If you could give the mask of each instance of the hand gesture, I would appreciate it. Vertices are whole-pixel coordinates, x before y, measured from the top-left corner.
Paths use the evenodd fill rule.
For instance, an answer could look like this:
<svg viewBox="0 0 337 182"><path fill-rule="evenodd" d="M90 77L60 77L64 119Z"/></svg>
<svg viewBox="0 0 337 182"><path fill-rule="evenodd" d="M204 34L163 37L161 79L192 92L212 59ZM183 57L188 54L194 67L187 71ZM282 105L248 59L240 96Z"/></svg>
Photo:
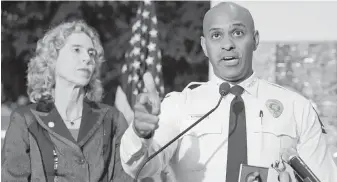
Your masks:
<svg viewBox="0 0 337 182"><path fill-rule="evenodd" d="M144 138L148 138L152 136L155 130L159 127L158 123L159 119L158 116L160 113L160 104L161 102L157 91L155 85L154 80L151 74L151 73L148 72L144 74L143 79L145 87L147 91L146 93L142 93L137 96L136 102L134 108L135 112L134 123L134 127L135 131L140 137Z"/></svg>

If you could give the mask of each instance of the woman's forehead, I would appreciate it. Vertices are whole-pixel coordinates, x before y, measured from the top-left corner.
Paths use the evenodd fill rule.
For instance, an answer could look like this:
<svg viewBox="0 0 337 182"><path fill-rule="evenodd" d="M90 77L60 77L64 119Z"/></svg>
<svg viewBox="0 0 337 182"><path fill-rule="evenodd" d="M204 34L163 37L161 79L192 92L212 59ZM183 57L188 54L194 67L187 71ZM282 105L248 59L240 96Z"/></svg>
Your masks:
<svg viewBox="0 0 337 182"><path fill-rule="evenodd" d="M83 32L74 32L68 36L66 40L66 44L71 45L78 45L83 47L92 48L93 48L93 42L91 38L85 33Z"/></svg>

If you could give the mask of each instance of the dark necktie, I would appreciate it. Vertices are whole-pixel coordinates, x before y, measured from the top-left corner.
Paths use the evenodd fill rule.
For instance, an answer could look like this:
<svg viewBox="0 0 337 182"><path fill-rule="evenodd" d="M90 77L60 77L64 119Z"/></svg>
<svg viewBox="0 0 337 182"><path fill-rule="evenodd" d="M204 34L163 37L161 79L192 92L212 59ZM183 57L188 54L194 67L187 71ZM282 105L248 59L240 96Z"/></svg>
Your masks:
<svg viewBox="0 0 337 182"><path fill-rule="evenodd" d="M231 92L235 96L231 103L230 112L229 126L228 135L228 146L227 163L226 178L226 182L238 182L240 166L240 164L247 164L247 144L246 123L245 108L243 100L241 96L244 90L241 86L235 85L230 90L230 94Z"/></svg>

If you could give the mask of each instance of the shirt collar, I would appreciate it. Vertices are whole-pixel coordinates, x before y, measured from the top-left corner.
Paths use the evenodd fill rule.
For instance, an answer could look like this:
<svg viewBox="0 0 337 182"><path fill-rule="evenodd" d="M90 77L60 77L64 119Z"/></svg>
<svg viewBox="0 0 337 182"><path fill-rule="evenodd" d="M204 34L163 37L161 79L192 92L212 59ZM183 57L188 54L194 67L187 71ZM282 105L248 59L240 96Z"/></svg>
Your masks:
<svg viewBox="0 0 337 182"><path fill-rule="evenodd" d="M255 73L252 74L252 75L245 80L238 84L239 85L244 88L245 91L249 94L255 97L257 97L258 81L258 79ZM218 86L224 82L228 82L216 76L209 82L216 84ZM229 83L232 88L233 84Z"/></svg>

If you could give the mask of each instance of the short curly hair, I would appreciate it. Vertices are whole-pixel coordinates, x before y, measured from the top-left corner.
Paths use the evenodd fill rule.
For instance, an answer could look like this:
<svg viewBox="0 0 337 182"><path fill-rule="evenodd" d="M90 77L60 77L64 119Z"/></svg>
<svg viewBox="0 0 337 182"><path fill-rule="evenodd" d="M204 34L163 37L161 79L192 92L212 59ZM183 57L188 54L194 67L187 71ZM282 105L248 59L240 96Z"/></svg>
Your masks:
<svg viewBox="0 0 337 182"><path fill-rule="evenodd" d="M68 36L69 36L74 32L84 32L90 37L97 52L95 59L96 64L94 72L90 81L84 88L86 93L86 98L91 101L97 102L101 101L103 93L103 88L100 79L100 70L102 62L104 62L104 51L100 41L99 35L96 30L87 24L82 20L76 20L74 21L62 23L48 31L43 38L38 41L35 56L31 58L28 64L27 77L27 92L31 102L35 103L44 100L54 100L55 76L55 63L57 59L59 50L63 47Z"/></svg>

